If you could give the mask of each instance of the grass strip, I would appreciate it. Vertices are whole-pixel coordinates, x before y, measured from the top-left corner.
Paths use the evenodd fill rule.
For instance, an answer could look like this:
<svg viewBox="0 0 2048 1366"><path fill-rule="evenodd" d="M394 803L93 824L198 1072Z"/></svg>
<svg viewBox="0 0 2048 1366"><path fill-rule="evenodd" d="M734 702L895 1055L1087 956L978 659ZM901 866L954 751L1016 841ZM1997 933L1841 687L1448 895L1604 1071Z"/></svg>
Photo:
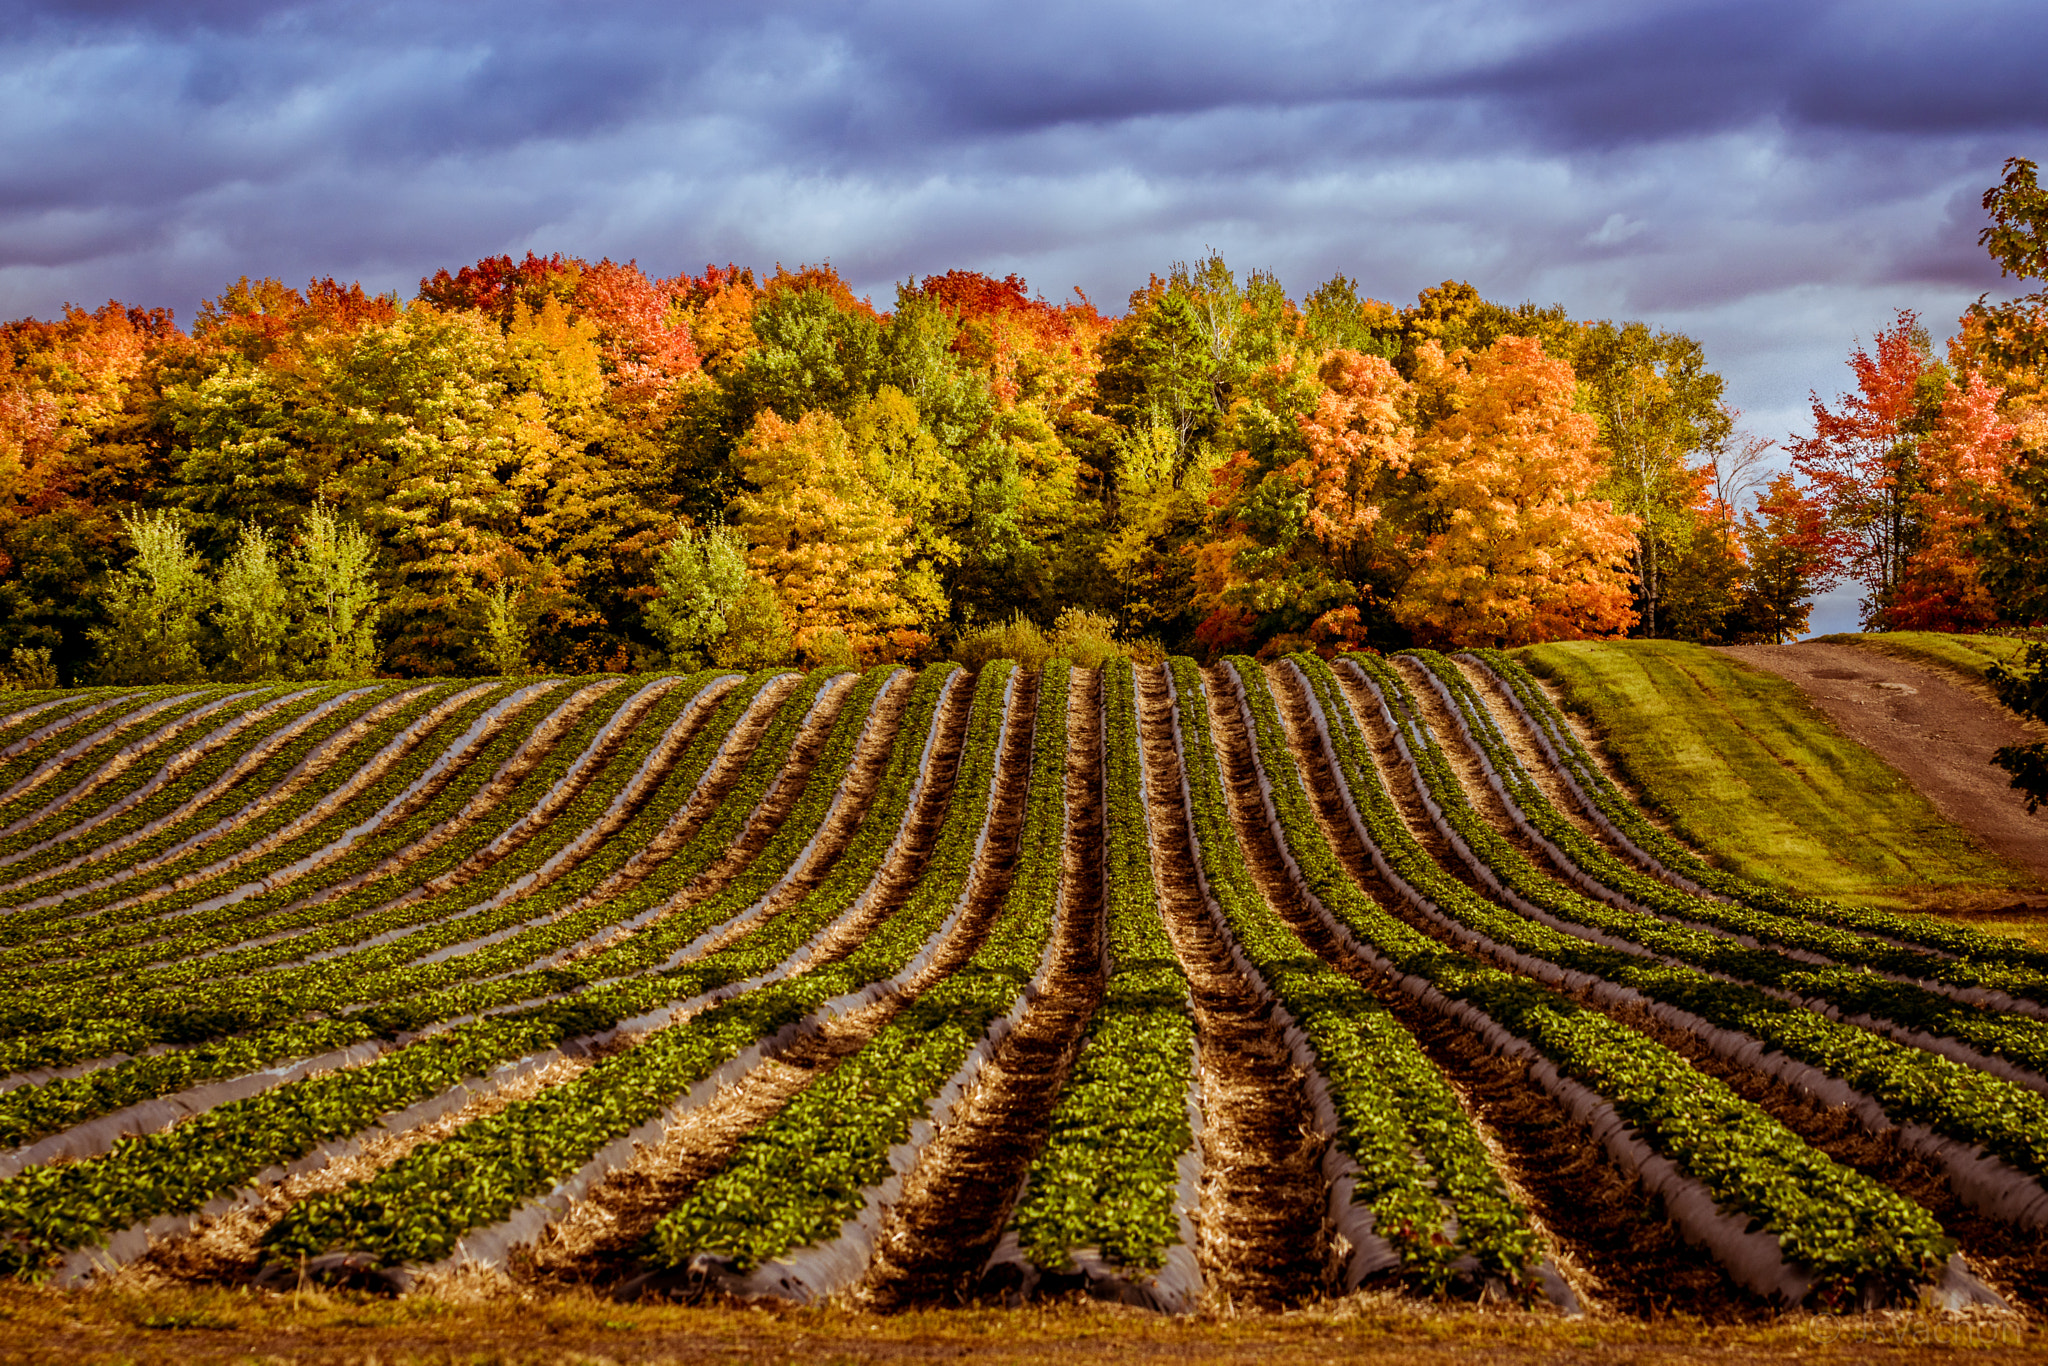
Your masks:
<svg viewBox="0 0 2048 1366"><path fill-rule="evenodd" d="M1591 810L1606 819L1664 870L1676 873L1712 893L1758 909L1919 945L1986 963L2004 963L2048 973L2048 953L2013 938L1967 927L1934 917L1848 905L1829 897L1796 892L1717 867L1657 826L1601 770L1549 696L1513 657L1494 650L1474 653L1507 686L1512 697L1549 740L1565 772L1591 804Z"/></svg>

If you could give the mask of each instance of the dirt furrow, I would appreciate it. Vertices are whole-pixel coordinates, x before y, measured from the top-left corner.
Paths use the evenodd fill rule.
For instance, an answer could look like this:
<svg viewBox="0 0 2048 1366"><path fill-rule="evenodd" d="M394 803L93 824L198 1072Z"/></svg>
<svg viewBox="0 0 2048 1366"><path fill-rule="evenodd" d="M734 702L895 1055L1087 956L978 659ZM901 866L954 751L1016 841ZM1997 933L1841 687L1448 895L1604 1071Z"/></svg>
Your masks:
<svg viewBox="0 0 2048 1366"><path fill-rule="evenodd" d="M508 1268L518 1280L561 1285L612 1287L641 1270L641 1247L661 1217L701 1183L725 1167L743 1136L769 1120L812 1082L871 1040L906 1002L942 979L972 954L1011 884L1019 849L1032 744L1036 681L1020 678L1013 697L983 854L974 871L967 907L935 961L901 995L827 1021L823 1028L721 1090L713 1101L670 1127L660 1143L639 1149L633 1161L610 1173ZM934 746L931 771L906 838L893 850L859 926L845 926L821 945L802 970L814 970L855 950L870 927L894 912L915 888L932 851L957 779L974 687L963 678L942 704L940 739Z"/></svg>
<svg viewBox="0 0 2048 1366"><path fill-rule="evenodd" d="M1040 995L984 1067L960 1112L923 1155L883 1228L865 1299L879 1308L967 1299L1020 1191L1029 1164L1043 1144L1051 1112L1103 990L1104 831L1101 679L1098 671L1078 672L1070 694L1065 785L1067 820L1062 869L1062 914L1051 977Z"/></svg>
<svg viewBox="0 0 2048 1366"><path fill-rule="evenodd" d="M1758 1318L1768 1309L1727 1280L1710 1258L1689 1246L1632 1179L1607 1160L1599 1144L1526 1077L1526 1063L1494 1056L1468 1029L1424 1007L1349 963L1346 970L1374 987L1463 1095L1505 1155L1506 1166L1553 1241L1559 1265L1589 1308L1640 1316L1680 1311L1718 1320ZM1467 873L1423 812L1416 788L1372 694L1341 668L1335 674L1409 829L1448 871ZM1385 909L1431 937L1445 938L1382 882L1355 836L1332 843L1353 879ZM1308 771L1310 786L1326 814L1324 826L1335 834L1339 826L1323 795L1335 793L1335 778L1317 754ZM1292 728L1302 713L1297 684L1275 689Z"/></svg>
<svg viewBox="0 0 2048 1366"><path fill-rule="evenodd" d="M1211 1308L1272 1308L1304 1300L1320 1289L1330 1260L1320 1162L1326 1139L1316 1132L1303 1081L1271 1016L1236 969L1226 942L1209 915L1198 883L1190 823L1182 796L1181 758L1175 746L1165 669L1138 668L1141 747L1145 766L1154 867L1163 919L1188 978L1200 1049L1204 1173L1198 1213L1198 1255Z"/></svg>

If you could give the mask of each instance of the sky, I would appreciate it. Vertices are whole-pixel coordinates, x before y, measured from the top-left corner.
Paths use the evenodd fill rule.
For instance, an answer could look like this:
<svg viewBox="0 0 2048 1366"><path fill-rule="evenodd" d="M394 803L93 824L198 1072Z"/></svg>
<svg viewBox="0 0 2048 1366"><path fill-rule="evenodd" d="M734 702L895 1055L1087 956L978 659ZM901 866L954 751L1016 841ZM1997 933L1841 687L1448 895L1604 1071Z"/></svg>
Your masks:
<svg viewBox="0 0 2048 1366"><path fill-rule="evenodd" d="M1236 270L1272 270L1297 298L1339 271L1371 296L1406 303L1425 285L1462 278L1500 302L1562 303L1574 317L1637 318L1699 339L1752 432L1779 439L1810 429L1807 397L1846 388L1848 351L1910 307L1942 338L1970 300L2019 293L1977 246L1982 197L2010 155L2048 161L2048 4L2011 2L1503 0L945 3L407 1L9 0L0 50L0 318L55 315L66 302L171 306L182 321L236 276L335 277L408 296L432 270L523 250L636 260L651 273L825 261L886 307L897 281L954 268L1020 274L1046 298L1078 289L1113 314L1150 273L1217 250ZM1852 591L1822 602L1815 629L1854 629Z"/></svg>

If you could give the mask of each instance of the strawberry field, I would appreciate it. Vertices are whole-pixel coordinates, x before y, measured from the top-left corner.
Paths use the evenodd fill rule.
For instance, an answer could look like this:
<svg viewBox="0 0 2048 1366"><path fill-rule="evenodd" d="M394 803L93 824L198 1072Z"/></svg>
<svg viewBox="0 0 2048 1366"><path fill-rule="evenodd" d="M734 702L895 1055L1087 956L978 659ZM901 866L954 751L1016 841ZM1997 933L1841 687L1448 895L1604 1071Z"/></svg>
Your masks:
<svg viewBox="0 0 2048 1366"><path fill-rule="evenodd" d="M0 1272L24 1280L347 1285L402 1293L448 1283L904 1306L1084 1293L1162 1312L1296 1305L1357 1290L1645 1315L1923 1305L2048 1308L2048 953L1942 919L1844 906L1735 877L1684 846L1619 788L1548 689L1506 654L1406 654L1133 666L840 671L11 693L0 708Z"/></svg>

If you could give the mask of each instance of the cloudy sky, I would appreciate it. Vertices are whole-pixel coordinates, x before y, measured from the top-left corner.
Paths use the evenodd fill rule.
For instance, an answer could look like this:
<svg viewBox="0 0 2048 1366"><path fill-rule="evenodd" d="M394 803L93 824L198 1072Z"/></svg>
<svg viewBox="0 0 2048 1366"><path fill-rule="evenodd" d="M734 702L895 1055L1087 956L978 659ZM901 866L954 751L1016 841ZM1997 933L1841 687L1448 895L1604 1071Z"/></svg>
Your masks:
<svg viewBox="0 0 2048 1366"><path fill-rule="evenodd" d="M1988 0L1668 3L1649 0L1081 3L502 3L219 0L12 0L0 52L0 317L54 314L67 301L172 305L182 321L233 276L337 277L408 294L431 269L524 249L637 259L652 272L826 259L882 302L896 280L954 267L1021 273L1048 298L1078 287L1113 313L1149 272L1215 248L1235 267L1272 269L1297 296L1337 271L1395 302L1443 278L1467 278L1491 298L1563 303L1575 316L1637 317L1699 337L1754 431L1778 438L1805 425L1805 394L1842 387L1846 350L1907 306L1940 331L1979 292L2012 293L1976 245L1982 193L2011 154L2048 160L2048 4ZM1838 603L1816 625L1851 624Z"/></svg>

